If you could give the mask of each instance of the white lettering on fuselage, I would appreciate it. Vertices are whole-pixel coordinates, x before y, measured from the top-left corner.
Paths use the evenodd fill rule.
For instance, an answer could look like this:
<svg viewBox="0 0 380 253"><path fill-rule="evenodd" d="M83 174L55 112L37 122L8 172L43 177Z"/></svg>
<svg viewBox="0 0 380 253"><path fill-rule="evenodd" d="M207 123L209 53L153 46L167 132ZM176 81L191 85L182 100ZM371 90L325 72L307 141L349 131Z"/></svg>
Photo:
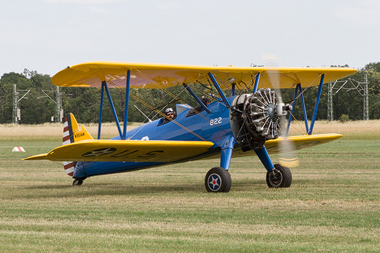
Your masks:
<svg viewBox="0 0 380 253"><path fill-rule="evenodd" d="M222 122L222 117L218 117L220 118L211 119L210 122L211 127L213 125L221 124Z"/></svg>

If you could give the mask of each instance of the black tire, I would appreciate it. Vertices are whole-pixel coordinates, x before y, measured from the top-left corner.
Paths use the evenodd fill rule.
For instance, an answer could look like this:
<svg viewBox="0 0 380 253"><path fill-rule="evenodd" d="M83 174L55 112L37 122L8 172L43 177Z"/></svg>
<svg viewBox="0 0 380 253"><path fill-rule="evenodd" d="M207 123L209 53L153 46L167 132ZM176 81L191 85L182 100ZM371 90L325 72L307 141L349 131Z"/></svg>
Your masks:
<svg viewBox="0 0 380 253"><path fill-rule="evenodd" d="M207 191L210 192L229 192L232 184L230 173L228 171L221 167L215 167L208 171L205 178L205 186Z"/></svg>
<svg viewBox="0 0 380 253"><path fill-rule="evenodd" d="M273 188L279 188L290 187L292 182L292 175L290 169L286 167L282 167L281 165L275 163L274 168L271 172L267 172L266 179L266 180L268 187Z"/></svg>
<svg viewBox="0 0 380 253"><path fill-rule="evenodd" d="M83 184L83 180L79 180L75 179L73 182L73 186L79 186Z"/></svg>

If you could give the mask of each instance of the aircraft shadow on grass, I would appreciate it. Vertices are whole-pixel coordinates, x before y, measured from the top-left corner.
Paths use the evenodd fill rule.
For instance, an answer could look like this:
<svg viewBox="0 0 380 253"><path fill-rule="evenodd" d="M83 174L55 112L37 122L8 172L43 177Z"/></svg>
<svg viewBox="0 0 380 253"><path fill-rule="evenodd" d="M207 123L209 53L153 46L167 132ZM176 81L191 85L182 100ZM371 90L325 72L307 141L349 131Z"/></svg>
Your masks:
<svg viewBox="0 0 380 253"><path fill-rule="evenodd" d="M36 196L42 198L72 198L96 196L119 195L117 196L125 195L129 196L147 194L165 193L169 194L173 192L186 193L192 192L201 194L206 193L198 183L194 182L195 183L182 184L172 184L168 185L166 184L155 185L149 184L143 185L136 183L137 184L95 183L91 183L74 188L70 185L64 184L46 185L29 186L24 189L37 190ZM234 180L234 192L244 192L242 191L261 189L265 183L263 180L248 178L250 179L244 179ZM19 198L30 198L30 196L20 195ZM83 189L87 189L84 192Z"/></svg>

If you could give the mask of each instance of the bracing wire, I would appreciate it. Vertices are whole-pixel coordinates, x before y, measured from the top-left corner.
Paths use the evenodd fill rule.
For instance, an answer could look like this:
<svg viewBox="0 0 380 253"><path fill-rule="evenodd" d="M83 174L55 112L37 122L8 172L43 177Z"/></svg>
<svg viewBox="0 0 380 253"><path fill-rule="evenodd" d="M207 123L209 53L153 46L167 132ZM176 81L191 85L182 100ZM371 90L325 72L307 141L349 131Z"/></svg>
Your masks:
<svg viewBox="0 0 380 253"><path fill-rule="evenodd" d="M292 111L289 111L290 115L297 123L301 129L305 131L306 134L306 129L302 126L296 118L291 112ZM294 129L298 132L303 135L303 133L297 128L293 125L291 125L293 129Z"/></svg>
<svg viewBox="0 0 380 253"><path fill-rule="evenodd" d="M157 113L163 117L169 120L170 120L165 114L158 110L155 110L156 109L155 108L147 103L143 100L132 94L129 95L134 98L136 100L143 104L149 108L154 111L154 109ZM195 136L200 139L204 141L208 141L202 137L186 127L179 123L180 122L174 121L170 121L177 125ZM115 87L119 88L121 91L125 93L124 89L121 88L111 82L111 84ZM130 139L131 137L127 138Z"/></svg>

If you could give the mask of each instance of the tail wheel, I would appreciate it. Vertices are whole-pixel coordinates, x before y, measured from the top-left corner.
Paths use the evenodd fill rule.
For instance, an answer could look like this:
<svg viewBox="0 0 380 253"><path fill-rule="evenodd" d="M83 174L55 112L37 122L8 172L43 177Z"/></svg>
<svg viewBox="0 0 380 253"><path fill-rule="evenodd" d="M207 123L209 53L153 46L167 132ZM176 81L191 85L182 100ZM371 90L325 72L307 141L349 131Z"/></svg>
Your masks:
<svg viewBox="0 0 380 253"><path fill-rule="evenodd" d="M232 184L231 179L230 173L228 171L221 167L215 167L208 171L205 178L205 186L207 191L210 192L229 192Z"/></svg>
<svg viewBox="0 0 380 253"><path fill-rule="evenodd" d="M266 179L266 180L268 187L273 188L277 188L290 187L290 186L292 182L292 175L290 169L286 167L282 167L281 165L277 164L276 164L271 172L267 172Z"/></svg>
<svg viewBox="0 0 380 253"><path fill-rule="evenodd" d="M79 186L83 184L83 180L79 180L75 179L73 182L73 186Z"/></svg>

